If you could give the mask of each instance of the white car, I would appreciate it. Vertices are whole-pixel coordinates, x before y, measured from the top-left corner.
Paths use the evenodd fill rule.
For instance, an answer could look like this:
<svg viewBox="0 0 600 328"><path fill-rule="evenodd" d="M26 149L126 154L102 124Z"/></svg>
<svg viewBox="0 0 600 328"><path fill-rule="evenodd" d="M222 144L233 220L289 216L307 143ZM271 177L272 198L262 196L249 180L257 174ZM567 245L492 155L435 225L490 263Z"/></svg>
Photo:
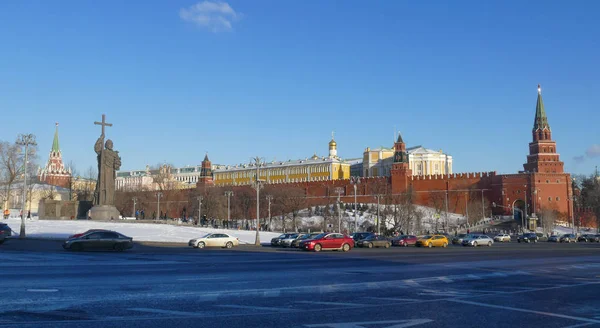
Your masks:
<svg viewBox="0 0 600 328"><path fill-rule="evenodd" d="M499 234L495 236L494 239L495 242L510 242L511 240L511 239L510 235L506 234Z"/></svg>
<svg viewBox="0 0 600 328"><path fill-rule="evenodd" d="M238 238L222 233L211 233L199 238L190 240L187 244L195 248L214 247L218 247L231 248L235 246L239 246L239 242Z"/></svg>

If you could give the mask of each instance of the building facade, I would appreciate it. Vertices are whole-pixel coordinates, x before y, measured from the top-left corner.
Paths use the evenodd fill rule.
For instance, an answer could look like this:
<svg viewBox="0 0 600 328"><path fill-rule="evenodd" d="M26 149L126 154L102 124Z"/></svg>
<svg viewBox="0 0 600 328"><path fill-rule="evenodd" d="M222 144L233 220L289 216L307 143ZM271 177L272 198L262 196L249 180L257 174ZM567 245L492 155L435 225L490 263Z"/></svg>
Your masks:
<svg viewBox="0 0 600 328"><path fill-rule="evenodd" d="M38 171L38 178L40 182L51 185L67 188L70 186L71 173L71 169L65 167L62 157L62 154L59 146L58 123L55 123L55 132L51 151L50 152L48 161L43 169L41 167Z"/></svg>
<svg viewBox="0 0 600 328"><path fill-rule="evenodd" d="M452 156L445 154L441 151L437 151L420 146L407 148L409 162L409 166L412 171L413 175L452 174L453 170L452 168L453 162ZM379 147L375 149L366 148L363 154L362 169L362 177L387 177L391 176L391 171L393 167L395 150L394 148Z"/></svg>

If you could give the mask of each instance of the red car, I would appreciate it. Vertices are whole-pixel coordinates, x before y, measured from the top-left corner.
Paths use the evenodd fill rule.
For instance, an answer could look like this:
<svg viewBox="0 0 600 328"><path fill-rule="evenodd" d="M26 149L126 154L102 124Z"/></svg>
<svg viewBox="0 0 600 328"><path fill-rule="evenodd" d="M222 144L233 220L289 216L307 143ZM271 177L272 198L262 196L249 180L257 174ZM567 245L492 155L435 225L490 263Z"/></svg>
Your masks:
<svg viewBox="0 0 600 328"><path fill-rule="evenodd" d="M349 251L350 249L354 247L354 240L350 237L343 234L337 233L322 233L309 240L302 241L298 247L304 250L318 252L322 250L341 250L345 252Z"/></svg>
<svg viewBox="0 0 600 328"><path fill-rule="evenodd" d="M404 246L415 245L417 241L417 237L412 235L401 235L392 239L392 245L395 246Z"/></svg>

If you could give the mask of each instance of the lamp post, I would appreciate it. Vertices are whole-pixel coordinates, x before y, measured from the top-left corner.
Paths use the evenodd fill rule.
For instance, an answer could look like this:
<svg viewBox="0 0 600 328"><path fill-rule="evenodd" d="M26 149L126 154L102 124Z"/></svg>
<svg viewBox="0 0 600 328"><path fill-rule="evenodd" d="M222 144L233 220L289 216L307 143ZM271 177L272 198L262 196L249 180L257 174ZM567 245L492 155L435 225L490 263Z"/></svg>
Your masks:
<svg viewBox="0 0 600 328"><path fill-rule="evenodd" d="M271 204L273 197L272 195L267 195L266 198L268 202L268 211L269 225L268 229L270 232L271 226Z"/></svg>
<svg viewBox="0 0 600 328"><path fill-rule="evenodd" d="M231 220L230 215L230 198L234 195L233 191L225 191L225 195L227 198L227 217L228 225L229 225Z"/></svg>
<svg viewBox="0 0 600 328"><path fill-rule="evenodd" d="M355 231L353 232L357 232L358 230L357 210L357 185L360 184L361 180L360 177L351 177L350 181L353 186L354 190L354 213L355 227Z"/></svg>
<svg viewBox="0 0 600 328"><path fill-rule="evenodd" d="M338 233L341 233L341 212L342 208L341 203L341 199L340 199L342 192L343 194L344 189L340 187L336 187L335 190L338 196L337 198L338 208Z"/></svg>
<svg viewBox="0 0 600 328"><path fill-rule="evenodd" d="M572 234L575 235L575 222L573 213L571 213L572 227ZM568 204L567 204L569 209L570 205L569 202L573 203L572 202L574 201L574 197L570 196L572 197L567 197Z"/></svg>
<svg viewBox="0 0 600 328"><path fill-rule="evenodd" d="M201 208L202 204L203 196L197 196L198 204L198 223L200 223L201 217Z"/></svg>
<svg viewBox="0 0 600 328"><path fill-rule="evenodd" d="M377 200L377 234L380 235L380 200L383 195L379 194L375 195L375 196Z"/></svg>
<svg viewBox="0 0 600 328"><path fill-rule="evenodd" d="M136 211L136 206L137 198L135 197L132 198L133 204L133 217L136 217L137 220Z"/></svg>
<svg viewBox="0 0 600 328"><path fill-rule="evenodd" d="M157 193L156 194L158 200L157 205L157 214L159 217L160 220L160 198L161 198L163 194L160 192L159 192Z"/></svg>
<svg viewBox="0 0 600 328"><path fill-rule="evenodd" d="M492 207L499 207L503 208L510 209L514 212L515 210L520 212L521 213L522 221L522 226L521 226L524 233L523 216L524 218L523 210L522 210L518 208L513 206L514 207L505 206L497 204L494 201L492 204Z"/></svg>
<svg viewBox="0 0 600 328"><path fill-rule="evenodd" d="M15 143L21 146L25 146L25 153L24 170L23 175L24 173L23 201L21 217L21 223L19 239L20 237L22 239L26 237L25 220L25 215L27 199L27 174L28 154L28 150L29 146L36 146L37 144L35 139L35 135L31 134L21 134Z"/></svg>
<svg viewBox="0 0 600 328"><path fill-rule="evenodd" d="M484 189L481 189L481 193L482 207L482 219L485 219L485 210L484 193Z"/></svg>
<svg viewBox="0 0 600 328"><path fill-rule="evenodd" d="M466 223L467 225L469 221L468 217L469 215L468 212L468 200L469 194L470 193L466 192L465 202L466 218Z"/></svg>
<svg viewBox="0 0 600 328"><path fill-rule="evenodd" d="M256 190L256 221L257 219L256 225L256 229L255 246L260 246L260 238L259 234L260 226L260 219L259 221L260 213L260 190L263 186L264 181L260 179L260 167L263 163L262 159L258 156L253 159L256 166L256 175L255 179L252 183L252 185Z"/></svg>

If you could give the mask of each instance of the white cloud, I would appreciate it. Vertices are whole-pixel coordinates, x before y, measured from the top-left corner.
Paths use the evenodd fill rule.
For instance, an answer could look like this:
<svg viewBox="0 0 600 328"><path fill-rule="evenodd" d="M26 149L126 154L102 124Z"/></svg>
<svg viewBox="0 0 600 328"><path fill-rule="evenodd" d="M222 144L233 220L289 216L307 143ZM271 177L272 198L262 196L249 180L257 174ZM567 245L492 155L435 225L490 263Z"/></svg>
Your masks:
<svg viewBox="0 0 600 328"><path fill-rule="evenodd" d="M591 158L600 157L600 144L594 144L587 149L586 154L589 158Z"/></svg>
<svg viewBox="0 0 600 328"><path fill-rule="evenodd" d="M235 12L235 11L227 2L214 1L203 1L189 7L180 9L179 16L185 21L195 24L200 27L209 29L213 32L229 31L233 30L232 23L239 18L240 14Z"/></svg>

